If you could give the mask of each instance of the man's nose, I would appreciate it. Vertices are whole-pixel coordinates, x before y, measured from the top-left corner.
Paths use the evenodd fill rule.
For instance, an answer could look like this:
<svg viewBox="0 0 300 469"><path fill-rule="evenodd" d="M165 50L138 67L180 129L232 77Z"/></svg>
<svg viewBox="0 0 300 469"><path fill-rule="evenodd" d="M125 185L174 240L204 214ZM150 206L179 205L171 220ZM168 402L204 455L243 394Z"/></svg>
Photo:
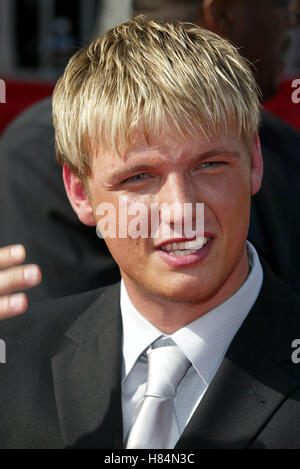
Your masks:
<svg viewBox="0 0 300 469"><path fill-rule="evenodd" d="M196 198L193 193L193 189L183 176L177 175L170 176L161 189L158 196L159 200L158 199L160 214L160 218L162 222L173 224L183 222L184 213L190 212L192 217L194 217Z"/></svg>

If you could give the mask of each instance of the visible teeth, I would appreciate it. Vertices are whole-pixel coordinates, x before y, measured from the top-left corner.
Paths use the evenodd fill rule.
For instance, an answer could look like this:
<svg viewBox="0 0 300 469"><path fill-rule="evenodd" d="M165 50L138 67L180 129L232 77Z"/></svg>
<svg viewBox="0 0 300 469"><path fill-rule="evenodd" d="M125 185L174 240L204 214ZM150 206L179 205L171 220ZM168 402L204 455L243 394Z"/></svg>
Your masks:
<svg viewBox="0 0 300 469"><path fill-rule="evenodd" d="M198 249L200 248L208 242L208 238L200 238L195 240L183 243L184 245L185 243L185 249Z"/></svg>
<svg viewBox="0 0 300 469"><path fill-rule="evenodd" d="M197 252L197 250L185 250L181 251L175 250L177 251L172 251L172 254L179 256L187 256L193 254Z"/></svg>
<svg viewBox="0 0 300 469"><path fill-rule="evenodd" d="M170 243L160 248L164 251L169 253L171 252L175 255L181 256L185 256L193 254L203 247L209 240L210 242L210 238L200 238L195 240L186 242L178 243Z"/></svg>

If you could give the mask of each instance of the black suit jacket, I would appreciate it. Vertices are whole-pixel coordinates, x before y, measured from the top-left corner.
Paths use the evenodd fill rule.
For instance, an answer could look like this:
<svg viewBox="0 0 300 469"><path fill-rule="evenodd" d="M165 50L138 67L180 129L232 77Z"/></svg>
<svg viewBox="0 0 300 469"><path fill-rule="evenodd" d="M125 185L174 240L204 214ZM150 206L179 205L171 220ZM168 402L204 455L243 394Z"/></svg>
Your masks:
<svg viewBox="0 0 300 469"><path fill-rule="evenodd" d="M111 449L122 448L121 374L122 362L121 344L122 330L119 302L119 285L110 287L59 300L55 300L32 308L24 316L0 322L0 336L7 343L7 363L0 366L0 448L100 448ZM294 350L291 345L295 338L300 338L300 303L298 298L264 266L264 280L261 292L254 306L228 349L226 356L200 404L177 444L177 449L212 448L300 448L300 364L294 364L290 358Z"/></svg>

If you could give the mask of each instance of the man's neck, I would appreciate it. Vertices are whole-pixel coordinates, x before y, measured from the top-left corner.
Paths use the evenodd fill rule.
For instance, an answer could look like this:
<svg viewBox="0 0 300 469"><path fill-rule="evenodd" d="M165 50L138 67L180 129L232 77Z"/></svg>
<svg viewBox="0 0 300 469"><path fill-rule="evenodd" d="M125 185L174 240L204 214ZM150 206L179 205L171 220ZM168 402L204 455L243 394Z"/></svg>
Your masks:
<svg viewBox="0 0 300 469"><path fill-rule="evenodd" d="M185 301L178 301L163 297L147 291L141 286L133 282L123 271L122 276L127 292L132 303L137 310L151 323L162 332L169 335L175 332L213 309L223 303L237 292L248 277L249 271L249 266L247 254L245 249L245 257L240 269L229 275L225 282L207 298L201 301L197 300Z"/></svg>

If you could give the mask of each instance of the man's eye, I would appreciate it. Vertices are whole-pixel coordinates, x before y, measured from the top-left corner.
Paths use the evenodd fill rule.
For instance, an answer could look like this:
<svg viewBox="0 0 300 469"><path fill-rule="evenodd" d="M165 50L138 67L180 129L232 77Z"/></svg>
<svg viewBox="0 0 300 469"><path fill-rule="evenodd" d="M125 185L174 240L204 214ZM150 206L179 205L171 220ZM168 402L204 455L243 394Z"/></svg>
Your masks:
<svg viewBox="0 0 300 469"><path fill-rule="evenodd" d="M227 163L221 161L217 161L215 162L206 162L202 163L199 167L201 169L213 169L225 164Z"/></svg>
<svg viewBox="0 0 300 469"><path fill-rule="evenodd" d="M135 175L126 179L124 182L133 182L137 181L138 182L148 178L151 177L149 174L145 173L141 173L136 175Z"/></svg>

